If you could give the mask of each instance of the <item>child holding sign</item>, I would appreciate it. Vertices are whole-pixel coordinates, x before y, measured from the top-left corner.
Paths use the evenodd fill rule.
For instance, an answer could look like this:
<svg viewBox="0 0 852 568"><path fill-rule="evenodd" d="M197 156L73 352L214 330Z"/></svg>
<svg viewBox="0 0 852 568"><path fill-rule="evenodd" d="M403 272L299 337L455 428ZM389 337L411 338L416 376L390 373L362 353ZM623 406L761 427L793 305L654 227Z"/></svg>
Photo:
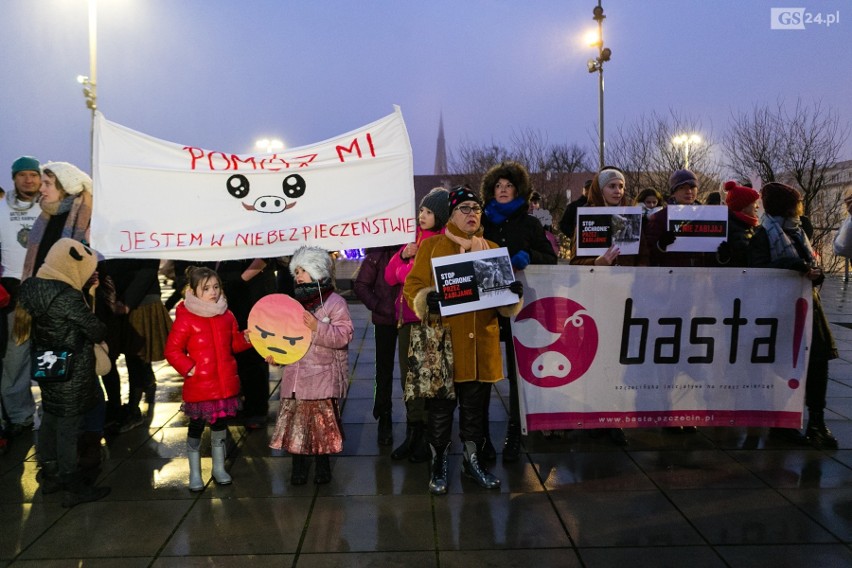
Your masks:
<svg viewBox="0 0 852 568"><path fill-rule="evenodd" d="M189 489L194 492L202 491L205 486L201 476L200 453L201 438L206 424L210 423L213 476L217 484L228 485L233 480L224 468L226 433L224 418L235 416L239 407L240 383L234 353L245 351L251 347L246 334L239 331L234 315L229 311L219 275L210 268L189 266L186 271L186 285L183 302L176 307L176 319L166 342L165 355L172 367L184 377L182 410L190 419L187 438L187 450L190 470Z"/></svg>
<svg viewBox="0 0 852 568"><path fill-rule="evenodd" d="M284 449L294 456L290 484L301 485L306 483L308 470L307 455L316 455L315 484L329 483L331 479L329 454L342 452L343 432L340 417L339 401L345 397L349 380L348 346L353 336L354 329L346 301L334 291L331 260L327 252L317 247L302 247L296 251L290 262L290 269L295 279L295 297L304 307L303 317L305 325L313 332L311 344L304 356L294 363L284 367L280 389L281 400L278 418L269 444L272 449ZM271 355L266 361L273 363Z"/></svg>

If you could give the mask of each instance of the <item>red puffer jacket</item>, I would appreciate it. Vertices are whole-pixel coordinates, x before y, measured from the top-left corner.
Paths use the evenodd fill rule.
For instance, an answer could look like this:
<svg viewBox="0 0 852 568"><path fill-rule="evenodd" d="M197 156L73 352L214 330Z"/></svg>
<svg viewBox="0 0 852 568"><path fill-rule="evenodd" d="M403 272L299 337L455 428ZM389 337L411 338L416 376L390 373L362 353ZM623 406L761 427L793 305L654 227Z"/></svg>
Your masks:
<svg viewBox="0 0 852 568"><path fill-rule="evenodd" d="M240 383L234 354L251 348L251 343L247 341L239 330L234 315L229 311L213 317L204 317L191 313L182 302L176 308L176 318L165 347L165 354L168 361L176 371L184 377L183 398L184 402L198 402L223 399L237 395L240 390ZM195 370L192 377L186 376L194 366Z"/></svg>

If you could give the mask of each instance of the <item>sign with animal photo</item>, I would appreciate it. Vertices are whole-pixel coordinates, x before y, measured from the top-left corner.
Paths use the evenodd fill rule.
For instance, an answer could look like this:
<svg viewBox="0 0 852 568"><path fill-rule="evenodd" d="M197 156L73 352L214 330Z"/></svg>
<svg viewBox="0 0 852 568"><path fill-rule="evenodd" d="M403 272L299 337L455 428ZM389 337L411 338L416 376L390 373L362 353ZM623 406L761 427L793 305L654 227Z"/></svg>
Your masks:
<svg viewBox="0 0 852 568"><path fill-rule="evenodd" d="M432 259L433 276L442 299L440 305L441 315L446 316L488 308L514 304L518 301L518 296L510 291L508 287L515 280L508 251L505 247L442 257Z"/></svg>
<svg viewBox="0 0 852 568"><path fill-rule="evenodd" d="M358 129L315 144L268 153L250 154L160 140L106 120L99 112L95 117L94 192L91 238L93 247L107 257L178 259L203 261L286 256L306 244L330 250L396 245L412 241L415 233L412 149L399 107L392 114Z"/></svg>
<svg viewBox="0 0 852 568"><path fill-rule="evenodd" d="M599 256L607 252L610 247L614 245L618 247L621 255L637 255L639 251L643 215L641 206L629 207L583 207L577 209L577 216L576 255L581 256Z"/></svg>
<svg viewBox="0 0 852 568"><path fill-rule="evenodd" d="M727 205L671 205L667 207L668 231L672 231L676 237L675 241L666 248L666 252L715 252L718 248L719 244L727 239L728 211Z"/></svg>

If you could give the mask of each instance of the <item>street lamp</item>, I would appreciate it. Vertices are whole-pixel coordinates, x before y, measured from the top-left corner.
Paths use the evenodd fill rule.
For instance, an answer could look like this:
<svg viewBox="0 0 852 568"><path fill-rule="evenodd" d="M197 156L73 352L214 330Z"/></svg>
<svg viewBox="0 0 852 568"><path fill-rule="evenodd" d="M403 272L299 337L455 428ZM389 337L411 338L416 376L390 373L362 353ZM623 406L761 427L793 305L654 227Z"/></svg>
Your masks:
<svg viewBox="0 0 852 568"><path fill-rule="evenodd" d="M265 153L269 154L275 151L280 150L284 148L284 142L278 139L268 139L264 138L256 141L255 146L258 150L264 150Z"/></svg>
<svg viewBox="0 0 852 568"><path fill-rule="evenodd" d="M688 135L683 134L676 136L672 139L672 143L676 146L683 146L684 150L684 168L689 169L689 153L690 147L701 143L702 141L701 137L695 134Z"/></svg>
<svg viewBox="0 0 852 568"><path fill-rule="evenodd" d="M605 156L604 127L604 90L603 67L604 62L610 61L612 50L604 47L602 27L603 21L606 17L601 4L601 0L598 0L598 4L593 10L593 19L598 23L598 33L591 45L598 47L598 58L590 59L587 63L587 68L589 73L598 73L599 95L599 159L600 169L603 169Z"/></svg>

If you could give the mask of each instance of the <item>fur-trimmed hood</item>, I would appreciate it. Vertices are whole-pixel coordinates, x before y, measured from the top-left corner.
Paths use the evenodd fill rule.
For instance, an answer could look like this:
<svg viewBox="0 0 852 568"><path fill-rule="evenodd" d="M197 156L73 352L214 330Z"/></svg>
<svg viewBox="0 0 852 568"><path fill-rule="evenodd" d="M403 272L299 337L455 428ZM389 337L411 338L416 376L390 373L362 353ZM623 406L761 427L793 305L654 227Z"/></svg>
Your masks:
<svg viewBox="0 0 852 568"><path fill-rule="evenodd" d="M324 278L331 278L332 262L328 252L318 247L313 247L303 246L294 253L289 264L290 272L295 278L295 271L297 267L300 267L309 274L314 281L318 281Z"/></svg>
<svg viewBox="0 0 852 568"><path fill-rule="evenodd" d="M487 204L490 200L494 199L494 188L497 182L502 178L511 181L515 186L519 197L523 198L528 204L531 196L531 188L529 174L526 168L520 163L513 161L505 161L490 168L483 178L481 184L480 193L482 197L483 203Z"/></svg>

